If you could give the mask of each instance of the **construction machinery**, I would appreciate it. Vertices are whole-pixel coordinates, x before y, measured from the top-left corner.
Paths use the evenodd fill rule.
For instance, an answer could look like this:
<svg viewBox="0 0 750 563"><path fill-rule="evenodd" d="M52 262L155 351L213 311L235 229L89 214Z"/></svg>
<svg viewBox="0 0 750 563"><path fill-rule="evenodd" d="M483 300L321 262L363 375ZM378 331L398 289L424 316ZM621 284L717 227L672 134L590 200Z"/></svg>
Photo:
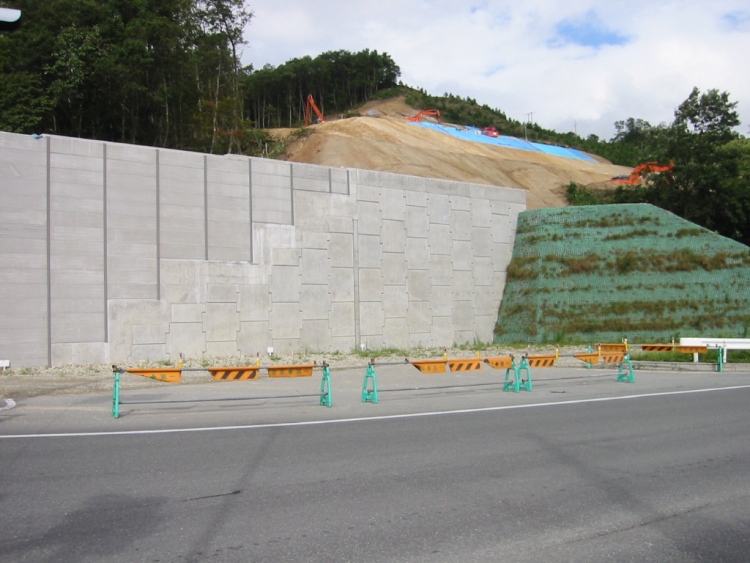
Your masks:
<svg viewBox="0 0 750 563"><path fill-rule="evenodd" d="M615 176L609 181L617 184L634 185L642 183L644 177L650 174L666 172L671 172L673 168L673 163L670 162L668 165L661 165L656 162L647 162L638 165L634 168L629 176Z"/></svg>
<svg viewBox="0 0 750 563"><path fill-rule="evenodd" d="M434 109L430 109L426 110L422 110L414 116L407 116L403 117L408 121L417 122L421 122L424 116L431 116L436 117L438 123L442 123L441 113L440 110Z"/></svg>
<svg viewBox="0 0 750 563"><path fill-rule="evenodd" d="M305 126L309 126L310 122L310 116L311 110L315 112L319 123L325 123L324 117L322 113L319 109L313 98L312 94L309 94L307 98L306 108L305 113L305 120L304 122Z"/></svg>
<svg viewBox="0 0 750 563"><path fill-rule="evenodd" d="M492 126L488 126L490 127L486 127L482 128L482 134L492 137L498 137L501 135L500 134L496 127Z"/></svg>

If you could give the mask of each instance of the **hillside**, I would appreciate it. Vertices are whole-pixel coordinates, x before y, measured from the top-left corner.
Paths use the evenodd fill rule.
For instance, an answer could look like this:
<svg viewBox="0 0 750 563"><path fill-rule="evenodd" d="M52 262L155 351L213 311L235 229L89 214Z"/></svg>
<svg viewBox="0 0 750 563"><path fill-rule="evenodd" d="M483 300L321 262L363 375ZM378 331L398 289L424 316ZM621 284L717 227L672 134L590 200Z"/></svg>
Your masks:
<svg viewBox="0 0 750 563"><path fill-rule="evenodd" d="M285 159L296 162L384 171L393 173L518 188L527 190L527 208L532 209L566 206L565 187L572 181L584 185L605 181L616 175L629 174L630 168L599 161L591 162L461 140L437 131L415 126L404 120L403 116L416 114L417 110L405 104L402 96L394 99L371 101L359 110L360 117L338 118L327 116L328 122L310 126L310 134L289 144ZM285 130L275 130L276 134L283 135Z"/></svg>
<svg viewBox="0 0 750 563"><path fill-rule="evenodd" d="M617 342L625 336L632 342L660 342L683 336L747 337L750 330L750 248L691 223L668 212L647 204L622 204L527 211L519 215L516 241L495 333L497 343L573 341L589 342Z"/></svg>

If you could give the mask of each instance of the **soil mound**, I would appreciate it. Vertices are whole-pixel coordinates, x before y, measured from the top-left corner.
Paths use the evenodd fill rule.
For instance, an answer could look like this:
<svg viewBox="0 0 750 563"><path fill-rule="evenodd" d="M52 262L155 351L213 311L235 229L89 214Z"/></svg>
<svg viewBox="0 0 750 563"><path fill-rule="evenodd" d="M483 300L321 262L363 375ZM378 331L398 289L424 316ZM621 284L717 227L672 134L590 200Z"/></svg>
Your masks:
<svg viewBox="0 0 750 563"><path fill-rule="evenodd" d="M340 167L367 169L409 175L508 187L522 188L527 191L527 207L531 209L566 206L565 188L571 181L584 185L596 182L605 182L615 175L630 174L630 168L611 164L601 159L591 162L462 140L440 132L415 126L404 120L405 115L414 115L419 111L406 104L403 97L369 102L359 110L360 116L330 120L310 127L311 134L290 143L284 160ZM283 135L286 131L280 130L276 134Z"/></svg>

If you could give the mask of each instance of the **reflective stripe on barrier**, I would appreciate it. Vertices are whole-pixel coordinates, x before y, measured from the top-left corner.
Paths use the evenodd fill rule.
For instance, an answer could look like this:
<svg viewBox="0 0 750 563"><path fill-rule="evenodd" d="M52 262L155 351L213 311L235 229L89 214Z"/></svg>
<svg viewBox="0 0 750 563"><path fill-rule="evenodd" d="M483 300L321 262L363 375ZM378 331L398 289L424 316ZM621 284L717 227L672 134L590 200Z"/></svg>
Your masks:
<svg viewBox="0 0 750 563"><path fill-rule="evenodd" d="M558 355L545 355L543 356L528 356L526 359L529 367L553 367Z"/></svg>
<svg viewBox="0 0 750 563"><path fill-rule="evenodd" d="M259 367L218 367L214 368L207 368L214 380L222 381L239 380L255 380L260 376Z"/></svg>
<svg viewBox="0 0 750 563"><path fill-rule="evenodd" d="M619 364L623 362L624 356L624 352L616 353L611 352L607 353L602 353L602 359L603 363L608 364Z"/></svg>
<svg viewBox="0 0 750 563"><path fill-rule="evenodd" d="M667 352L671 351L676 347L672 344L644 344L640 346L643 352Z"/></svg>
<svg viewBox="0 0 750 563"><path fill-rule="evenodd" d="M481 366L482 360L478 359L467 359L463 360L449 360L448 363L451 372L459 372L481 370L482 368Z"/></svg>

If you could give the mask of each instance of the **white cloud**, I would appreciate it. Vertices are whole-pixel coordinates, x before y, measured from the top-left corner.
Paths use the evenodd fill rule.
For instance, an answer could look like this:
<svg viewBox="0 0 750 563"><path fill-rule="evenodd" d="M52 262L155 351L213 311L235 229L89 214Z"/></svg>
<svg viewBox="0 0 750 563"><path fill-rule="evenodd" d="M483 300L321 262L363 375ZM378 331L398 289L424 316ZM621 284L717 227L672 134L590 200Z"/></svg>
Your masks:
<svg viewBox="0 0 750 563"><path fill-rule="evenodd" d="M674 109L685 100L695 85L703 91L713 88L729 92L731 100L739 102L740 117L750 121L750 74L745 69L745 53L750 52L750 9L745 0L715 0L710 3L669 0L573 0L563 3L553 0L470 0L383 0L371 4L347 0L247 0L255 15L248 29L244 61L259 68L267 63L278 65L290 59L340 49L355 52L366 48L388 53L401 68L403 82L438 96L448 91L504 111L508 116L522 121L532 111L535 123L560 131L576 130L581 135L596 134L607 140L614 134L614 121L631 117L644 119L654 124L672 121ZM747 135L750 131L746 122L739 130Z"/></svg>

